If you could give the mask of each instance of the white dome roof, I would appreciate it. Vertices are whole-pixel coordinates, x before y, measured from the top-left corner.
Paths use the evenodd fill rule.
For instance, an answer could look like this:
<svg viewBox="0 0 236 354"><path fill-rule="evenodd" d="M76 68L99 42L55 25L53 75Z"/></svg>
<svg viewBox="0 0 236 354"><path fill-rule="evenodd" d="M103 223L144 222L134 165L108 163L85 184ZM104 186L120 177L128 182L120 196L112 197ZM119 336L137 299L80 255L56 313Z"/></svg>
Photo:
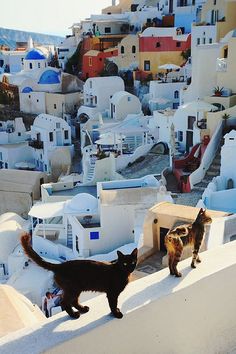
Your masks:
<svg viewBox="0 0 236 354"><path fill-rule="evenodd" d="M0 263L7 263L8 256L12 253L14 249L20 241L20 236L23 231L23 230L20 224L13 220L9 220L2 222L0 225L0 245L1 243L0 252Z"/></svg>
<svg viewBox="0 0 236 354"><path fill-rule="evenodd" d="M80 193L75 196L69 201L66 202L65 208L65 212L68 213L86 214L91 213L95 213L97 212L98 204L97 199L93 196L87 193Z"/></svg>
<svg viewBox="0 0 236 354"><path fill-rule="evenodd" d="M15 221L22 226L26 223L26 219L25 221L22 217L15 213L11 212L6 212L8 213L5 213L1 215L0 216L0 224L6 221L11 221L9 220Z"/></svg>

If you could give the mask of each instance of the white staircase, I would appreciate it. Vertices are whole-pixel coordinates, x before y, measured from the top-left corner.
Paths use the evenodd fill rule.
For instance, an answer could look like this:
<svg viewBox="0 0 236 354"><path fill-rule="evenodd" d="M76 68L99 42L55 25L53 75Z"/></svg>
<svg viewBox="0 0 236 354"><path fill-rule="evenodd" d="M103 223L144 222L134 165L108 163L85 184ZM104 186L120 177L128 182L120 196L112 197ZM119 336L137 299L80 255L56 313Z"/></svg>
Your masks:
<svg viewBox="0 0 236 354"><path fill-rule="evenodd" d="M91 182L93 180L94 176L95 166L97 158L93 156L93 157L90 158L90 162L86 178L86 182L85 180L86 184L87 182Z"/></svg>
<svg viewBox="0 0 236 354"><path fill-rule="evenodd" d="M73 241L72 231L72 227L69 223L67 226L67 247L71 249L72 249Z"/></svg>

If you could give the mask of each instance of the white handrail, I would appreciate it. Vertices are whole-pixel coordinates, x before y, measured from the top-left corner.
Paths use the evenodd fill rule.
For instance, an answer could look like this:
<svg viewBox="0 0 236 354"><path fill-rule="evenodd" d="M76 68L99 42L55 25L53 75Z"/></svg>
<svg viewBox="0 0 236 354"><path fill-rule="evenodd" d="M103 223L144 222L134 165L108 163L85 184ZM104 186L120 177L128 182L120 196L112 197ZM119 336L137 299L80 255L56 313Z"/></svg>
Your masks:
<svg viewBox="0 0 236 354"><path fill-rule="evenodd" d="M221 120L218 125L206 149L200 165L199 168L189 175L189 180L191 188L196 184L202 181L215 156L215 154L220 144L220 143L222 136L222 128L223 124Z"/></svg>

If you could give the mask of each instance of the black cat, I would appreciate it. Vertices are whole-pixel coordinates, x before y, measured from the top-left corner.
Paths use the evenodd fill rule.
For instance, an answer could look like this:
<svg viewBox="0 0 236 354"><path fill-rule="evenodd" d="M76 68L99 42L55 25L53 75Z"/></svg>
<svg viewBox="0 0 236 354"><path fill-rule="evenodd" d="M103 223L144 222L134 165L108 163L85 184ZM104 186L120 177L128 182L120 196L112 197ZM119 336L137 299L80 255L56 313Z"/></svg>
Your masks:
<svg viewBox="0 0 236 354"><path fill-rule="evenodd" d="M118 260L111 262L101 262L90 260L79 260L67 261L61 264L54 264L44 261L32 248L30 242L31 238L28 233L24 233L21 237L21 244L26 254L36 263L41 267L54 272L54 278L56 283L63 291L63 298L61 304L63 309L73 318L79 318L80 314L90 311L88 306L82 306L79 302L80 293L84 291L93 291L104 292L106 293L111 311L116 318L122 318L123 315L117 305L119 295L125 288L129 281L130 274L134 271L137 261L137 248L134 249L130 255L125 255L118 251L117 250ZM72 307L76 308L78 311L75 312Z"/></svg>

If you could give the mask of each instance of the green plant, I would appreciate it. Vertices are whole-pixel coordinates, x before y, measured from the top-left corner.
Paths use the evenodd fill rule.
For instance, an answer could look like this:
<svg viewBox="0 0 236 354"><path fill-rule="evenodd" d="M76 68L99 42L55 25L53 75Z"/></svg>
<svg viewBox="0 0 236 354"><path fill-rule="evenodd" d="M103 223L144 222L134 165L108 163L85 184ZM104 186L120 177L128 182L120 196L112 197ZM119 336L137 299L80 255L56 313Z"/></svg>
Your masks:
<svg viewBox="0 0 236 354"><path fill-rule="evenodd" d="M227 121L230 117L230 114L224 113L222 116L223 122L224 120L224 125L223 130L225 131L227 127Z"/></svg>
<svg viewBox="0 0 236 354"><path fill-rule="evenodd" d="M187 61L188 59L191 55L191 49L189 48L187 49L186 50L181 52L181 55L183 59Z"/></svg>
<svg viewBox="0 0 236 354"><path fill-rule="evenodd" d="M223 91L224 87L221 87L218 86L214 87L214 94L217 96L221 96Z"/></svg>

